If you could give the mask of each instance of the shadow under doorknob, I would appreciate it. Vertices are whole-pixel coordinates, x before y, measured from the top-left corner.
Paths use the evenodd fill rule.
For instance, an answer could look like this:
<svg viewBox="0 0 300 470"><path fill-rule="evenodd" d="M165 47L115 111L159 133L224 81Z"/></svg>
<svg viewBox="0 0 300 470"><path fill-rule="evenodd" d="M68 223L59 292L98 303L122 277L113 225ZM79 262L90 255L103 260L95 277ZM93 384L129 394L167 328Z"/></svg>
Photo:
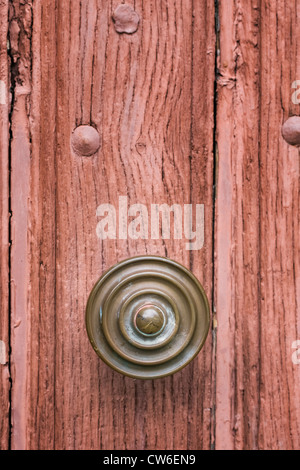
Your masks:
<svg viewBox="0 0 300 470"><path fill-rule="evenodd" d="M89 297L86 312L86 328L91 343L98 356L113 369L127 376L140 379L156 379L173 374L187 365L199 352L203 346L208 334L210 323L210 309L204 289L194 275L177 262L157 256L140 256L123 261L106 272L95 285Z"/></svg>

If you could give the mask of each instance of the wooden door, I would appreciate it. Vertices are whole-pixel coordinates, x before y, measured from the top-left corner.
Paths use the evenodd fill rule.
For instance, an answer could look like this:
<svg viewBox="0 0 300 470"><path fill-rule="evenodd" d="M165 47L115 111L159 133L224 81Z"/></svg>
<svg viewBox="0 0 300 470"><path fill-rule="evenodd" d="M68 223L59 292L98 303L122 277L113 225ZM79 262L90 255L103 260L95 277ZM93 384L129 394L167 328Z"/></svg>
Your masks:
<svg viewBox="0 0 300 470"><path fill-rule="evenodd" d="M300 447L299 368L297 342L300 338L299 215L299 153L281 137L281 126L290 115L300 115L294 84L300 77L299 34L300 8L291 0L237 2L233 0L126 0L135 12L133 18L112 18L120 1L110 0L24 0L0 1L0 25L1 245L0 285L1 293L0 346L0 448L21 449L296 449ZM212 325L204 349L186 368L172 376L148 382L125 377L106 366L92 350L85 329L85 308L89 293L102 273L120 260L143 254L161 255L176 260L192 271L203 285L211 305ZM120 196L129 208L135 204L204 205L204 244L197 250L186 250L186 239L118 236L104 240L97 237L98 207L107 203L119 210ZM91 125L99 134L100 149L92 156L82 156L70 145L73 132L79 125Z"/></svg>

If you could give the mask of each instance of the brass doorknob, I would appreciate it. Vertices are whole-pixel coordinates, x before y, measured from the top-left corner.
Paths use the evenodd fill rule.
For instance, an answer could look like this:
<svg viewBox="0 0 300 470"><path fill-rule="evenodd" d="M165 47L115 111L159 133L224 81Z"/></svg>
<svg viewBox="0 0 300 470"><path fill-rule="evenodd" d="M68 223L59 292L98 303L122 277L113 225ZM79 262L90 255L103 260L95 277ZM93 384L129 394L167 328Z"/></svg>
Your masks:
<svg viewBox="0 0 300 470"><path fill-rule="evenodd" d="M154 379L173 374L187 365L201 350L208 334L210 322L210 309L204 289L194 275L181 265L169 259L155 256L142 256L126 260L113 267L98 280L89 297L86 310L86 328L92 346L101 359L115 370L130 377L142 379Z"/></svg>

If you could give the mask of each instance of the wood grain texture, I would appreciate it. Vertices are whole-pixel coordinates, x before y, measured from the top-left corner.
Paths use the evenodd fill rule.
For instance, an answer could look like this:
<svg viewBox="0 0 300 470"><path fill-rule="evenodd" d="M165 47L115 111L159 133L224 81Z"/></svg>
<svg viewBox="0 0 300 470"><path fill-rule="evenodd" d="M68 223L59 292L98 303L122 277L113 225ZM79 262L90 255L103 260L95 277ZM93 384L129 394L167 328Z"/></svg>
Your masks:
<svg viewBox="0 0 300 470"><path fill-rule="evenodd" d="M299 10L294 2L274 2L253 0L249 2L220 2L220 47L218 88L217 139L219 155L216 233L216 301L218 321L217 370L216 379L216 447L224 449L299 449L299 371L292 361L292 344L299 336L299 158L297 149L289 147L281 138L281 125L290 114L299 114L299 108L291 106L292 84L299 73Z"/></svg>
<svg viewBox="0 0 300 470"><path fill-rule="evenodd" d="M1 222L0 229L0 334L0 450L7 449L9 445L10 433L9 419L10 401L10 385L9 350L10 346L9 341L9 92L9 77L7 47L8 1L0 1L0 218Z"/></svg>
<svg viewBox="0 0 300 470"><path fill-rule="evenodd" d="M88 294L100 275L119 260L138 254L157 254L170 257L189 267L204 285L211 301L212 295L212 210L213 170L214 2L201 2L194 5L192 1L175 2L131 1L141 19L138 31L134 35L117 34L111 16L119 2L94 0L75 2L68 0L57 2L47 0L28 5L32 14L32 33L29 69L32 73L27 120L17 94L13 121L15 125L13 151L15 178L19 177L16 164L22 156L16 141L19 128L30 151L30 160L23 178L26 207L18 206L16 185L14 191L15 237L14 252L24 255L24 270L16 273L17 259L15 254L16 309L13 318L21 316L17 309L23 307L22 323L13 337L14 346L21 341L24 347L22 358L12 350L14 368L13 387L13 448L48 449L161 449L210 448L212 437L212 343L210 337L201 355L179 374L162 380L146 382L126 378L114 372L98 359L90 345L85 331L84 316ZM185 250L186 240L98 240L96 234L96 208L104 202L118 207L118 196L128 196L128 204L143 203L150 209L151 204L205 204L206 226L205 250L193 253ZM97 127L101 137L101 150L92 158L80 158L70 150L71 132L81 123ZM20 208L27 218L27 238L17 239L21 234ZM15 16L20 5L15 1ZM22 116L22 127L17 125Z"/></svg>

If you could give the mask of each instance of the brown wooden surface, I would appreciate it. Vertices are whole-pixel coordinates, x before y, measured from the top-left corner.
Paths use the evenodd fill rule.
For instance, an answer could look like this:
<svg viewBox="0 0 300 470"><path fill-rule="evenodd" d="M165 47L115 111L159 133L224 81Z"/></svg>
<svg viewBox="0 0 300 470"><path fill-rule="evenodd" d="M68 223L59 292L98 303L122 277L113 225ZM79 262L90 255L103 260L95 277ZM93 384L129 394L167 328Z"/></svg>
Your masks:
<svg viewBox="0 0 300 470"><path fill-rule="evenodd" d="M141 19L138 31L131 35L117 33L111 17L119 1L98 0L24 1L0 1L1 28L0 80L8 81L9 66L12 103L0 104L1 236L0 288L1 292L0 340L5 343L5 364L1 364L0 401L0 448L29 449L294 449L300 448L299 367L292 362L292 343L300 338L299 283L299 150L288 146L281 137L281 125L290 114L299 115L300 107L292 104L292 83L300 78L299 39L300 7L292 0L238 2L230 0L213 1L130 0ZM212 307L212 328L203 351L188 367L172 377L147 382L126 378L111 370L96 356L87 338L84 321L85 307L89 292L103 271L122 259L139 254L157 254L170 257L190 268L203 284ZM119 196L128 196L128 204L205 204L205 242L202 251L186 252L184 240L99 240L96 235L96 208L103 203L118 205ZM101 147L96 156L85 158L75 155L69 146L72 132L81 123L95 126L101 135ZM9 61L6 48L8 4L9 8ZM8 135L9 119L11 123L11 139Z"/></svg>
<svg viewBox="0 0 300 470"><path fill-rule="evenodd" d="M112 371L99 360L91 348L85 331L84 314L87 298L92 286L105 269L128 256L146 253L165 255L189 266L203 283L211 300L212 270L212 234L214 38L213 1L197 6L194 17L191 2L176 3L136 2L135 8L142 20L138 33L131 36L117 34L110 16L119 2L104 1L58 2L56 13L51 0L33 5L32 68L30 110L27 121L22 115L24 100L16 101L13 123L24 138L22 153L28 144L27 128L30 124L31 154L28 170L23 176L25 200L19 201L17 186L13 187L15 238L13 246L16 290L14 320L22 316L22 323L13 335L12 359L14 366L12 393L12 448L102 448L109 449L210 447L212 418L211 399L212 348L210 337L202 354L185 370L171 378L150 382L127 379ZM128 204L143 203L149 207L153 203L204 203L206 210L206 245L199 255L185 250L185 241L99 241L96 236L96 209L102 203L118 204L118 195L128 195ZM70 151L70 135L78 124L94 124L101 134L101 149L96 156L89 159L80 158ZM17 174L22 155L14 136L14 167ZM18 270L17 254L24 255L26 271ZM22 224L26 218L28 230L27 243ZM17 345L21 340L23 354L19 357ZM203 100L202 93L210 99Z"/></svg>

